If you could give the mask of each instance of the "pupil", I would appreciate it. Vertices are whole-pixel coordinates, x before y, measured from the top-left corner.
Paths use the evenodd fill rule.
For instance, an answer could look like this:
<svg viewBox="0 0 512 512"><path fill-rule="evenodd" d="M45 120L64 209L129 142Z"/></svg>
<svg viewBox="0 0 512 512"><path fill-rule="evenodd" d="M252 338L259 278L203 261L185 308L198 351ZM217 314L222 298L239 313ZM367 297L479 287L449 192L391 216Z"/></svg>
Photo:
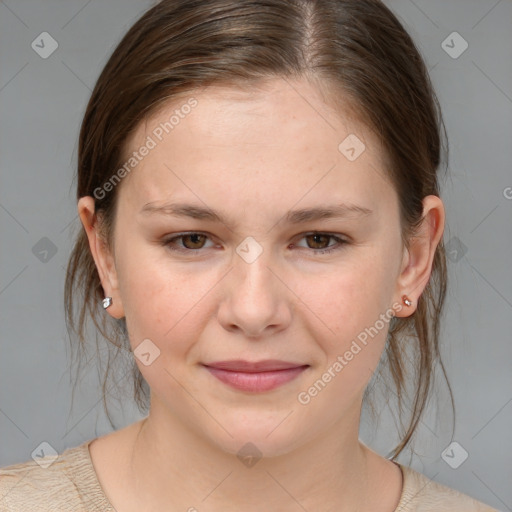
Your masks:
<svg viewBox="0 0 512 512"><path fill-rule="evenodd" d="M199 234L192 234L187 236L192 239L192 244L194 245L199 243L200 244L199 240L198 242L198 237L199 237L203 236Z"/></svg>
<svg viewBox="0 0 512 512"><path fill-rule="evenodd" d="M313 234L315 235L312 235L315 241L315 243L319 243L321 244L322 242L317 240L319 239L317 238L325 238L325 235L317 234Z"/></svg>

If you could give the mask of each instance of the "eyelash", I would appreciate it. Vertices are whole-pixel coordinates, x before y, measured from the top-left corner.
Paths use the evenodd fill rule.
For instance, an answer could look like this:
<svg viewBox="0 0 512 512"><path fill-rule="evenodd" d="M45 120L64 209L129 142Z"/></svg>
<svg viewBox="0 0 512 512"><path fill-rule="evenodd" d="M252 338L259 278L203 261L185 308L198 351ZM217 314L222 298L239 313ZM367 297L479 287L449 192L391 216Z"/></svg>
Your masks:
<svg viewBox="0 0 512 512"><path fill-rule="evenodd" d="M348 240L332 234L318 231L305 233L300 239L310 236L319 235L323 235L333 239L337 242L337 245L324 249L309 249L315 254L327 254L332 253L341 249L346 245L350 243ZM185 249L172 247L172 244L176 241L190 235L201 235L209 238L207 234L200 232L188 232L162 240L161 244L174 252L183 253L181 254L187 253L191 254L200 252L202 248L200 249Z"/></svg>

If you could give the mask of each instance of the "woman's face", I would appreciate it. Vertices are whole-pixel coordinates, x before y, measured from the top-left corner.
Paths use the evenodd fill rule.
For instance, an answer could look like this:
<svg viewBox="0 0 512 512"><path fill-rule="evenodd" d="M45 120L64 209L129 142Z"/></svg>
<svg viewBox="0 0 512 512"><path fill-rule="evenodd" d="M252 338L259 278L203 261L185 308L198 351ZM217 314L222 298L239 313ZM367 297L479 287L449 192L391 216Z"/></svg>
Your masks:
<svg viewBox="0 0 512 512"><path fill-rule="evenodd" d="M265 454L282 454L328 431L357 432L362 395L383 351L391 313L401 311L399 277L406 260L401 242L397 194L386 176L376 139L361 125L327 107L316 88L305 81L294 82L278 79L269 82L266 88L246 91L216 85L171 104L139 127L130 139L128 153L138 160L121 183L115 223L114 264L103 282L106 294L114 296L114 304L106 311L118 317L125 316L137 364L152 391L152 413L175 422L233 454L249 441ZM232 360L259 361L273 359L304 366L292 379L272 389L256 388L238 389L220 380L203 365ZM316 210L333 210L336 214L315 215ZM181 205L181 211L183 215L174 214L172 205Z"/></svg>

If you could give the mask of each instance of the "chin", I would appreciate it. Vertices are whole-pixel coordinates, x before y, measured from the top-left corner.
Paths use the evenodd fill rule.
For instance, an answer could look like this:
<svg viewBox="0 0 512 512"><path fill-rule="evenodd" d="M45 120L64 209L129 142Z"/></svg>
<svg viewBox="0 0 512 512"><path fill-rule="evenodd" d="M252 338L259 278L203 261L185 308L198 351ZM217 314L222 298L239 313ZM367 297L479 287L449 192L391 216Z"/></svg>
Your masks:
<svg viewBox="0 0 512 512"><path fill-rule="evenodd" d="M293 445L290 439L273 441L266 437L266 433L257 436L249 434L245 435L241 433L232 438L220 440L217 440L217 446L226 453L236 456L244 464L249 467L255 463L258 459L276 457L287 454L293 450Z"/></svg>
<svg viewBox="0 0 512 512"><path fill-rule="evenodd" d="M225 452L236 456L242 460L245 457L267 458L285 455L307 440L301 440L301 434L290 424L282 420L287 414L279 415L279 419L262 421L256 415L253 422L247 416L244 423L235 424L220 419L220 423L225 427L229 434L223 429L218 429L214 432L210 432L210 442Z"/></svg>

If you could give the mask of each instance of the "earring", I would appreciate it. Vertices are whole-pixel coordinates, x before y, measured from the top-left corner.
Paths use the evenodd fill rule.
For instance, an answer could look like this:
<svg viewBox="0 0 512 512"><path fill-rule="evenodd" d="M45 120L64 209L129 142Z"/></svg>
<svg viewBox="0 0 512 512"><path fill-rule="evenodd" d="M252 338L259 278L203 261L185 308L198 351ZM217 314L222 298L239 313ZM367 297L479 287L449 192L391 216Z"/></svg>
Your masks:
<svg viewBox="0 0 512 512"><path fill-rule="evenodd" d="M105 297L103 300L103 308L106 309L111 305L113 301L112 302L112 297Z"/></svg>
<svg viewBox="0 0 512 512"><path fill-rule="evenodd" d="M412 305L412 301L405 295L403 295L402 298L403 303L407 306L411 306Z"/></svg>

